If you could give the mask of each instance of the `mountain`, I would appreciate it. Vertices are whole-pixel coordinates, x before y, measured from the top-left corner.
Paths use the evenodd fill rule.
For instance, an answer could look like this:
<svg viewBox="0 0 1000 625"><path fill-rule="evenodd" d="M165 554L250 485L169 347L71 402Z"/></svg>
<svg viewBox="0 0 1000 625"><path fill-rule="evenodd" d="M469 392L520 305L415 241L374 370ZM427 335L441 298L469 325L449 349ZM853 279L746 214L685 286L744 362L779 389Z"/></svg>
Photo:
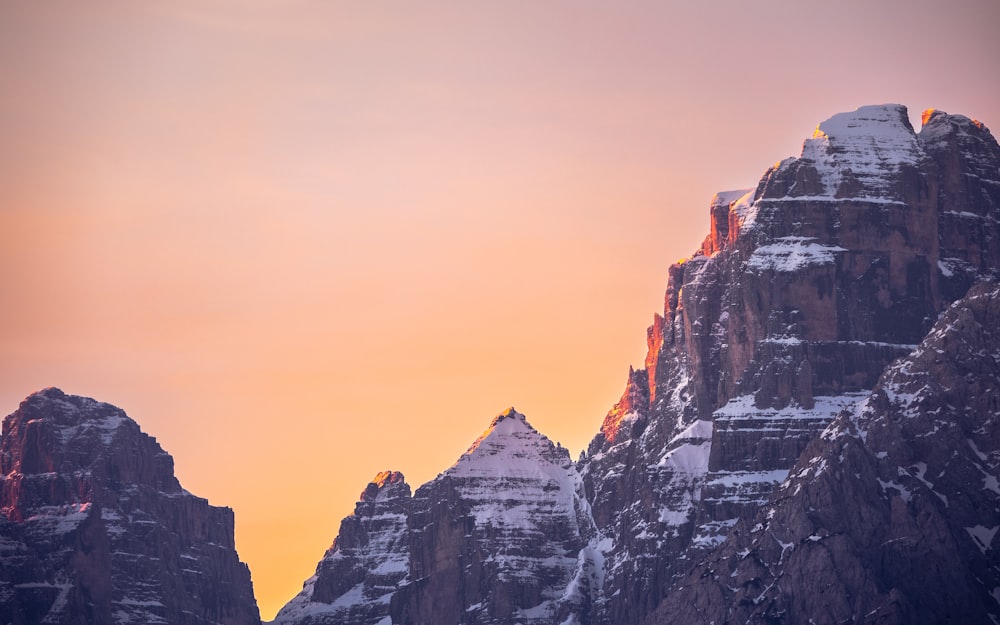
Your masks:
<svg viewBox="0 0 1000 625"><path fill-rule="evenodd" d="M901 105L880 105L832 116L804 141L802 155L775 163L753 189L718 193L709 205L710 233L693 255L669 268L664 308L648 330L645 366L629 370L624 391L577 462L511 408L498 415L452 466L413 493L400 472L384 471L368 483L315 572L275 619L280 625L651 625L673 623L1000 623L1000 228L1000 147L984 124L963 116L928 110L917 133ZM248 571L234 549L232 512L185 492L173 475L173 459L124 412L108 404L47 389L30 396L4 421L0 445L0 623L158 623L189 625L260 623Z"/></svg>
<svg viewBox="0 0 1000 625"><path fill-rule="evenodd" d="M18 625L51 624L157 623L184 625L252 625L260 622L248 568L238 558L234 545L234 518L231 509L216 507L184 490L173 475L173 459L125 413L114 406L49 388L29 396L14 413L4 419L0 450L0 622Z"/></svg>
<svg viewBox="0 0 1000 625"><path fill-rule="evenodd" d="M612 410L580 464L600 532L613 539L602 623L637 623L660 602L676 577L723 540L737 521L764 504L806 447L841 410L862 399L893 360L909 353L928 331L942 308L976 280L1000 268L1000 149L986 127L965 117L928 111L920 134L913 131L904 106L869 106L826 120L804 144L801 158L783 160L768 170L754 190L718 194L711 205L711 232L694 256L670 268L664 314L656 316L649 332L645 372L633 372L622 401Z"/></svg>
<svg viewBox="0 0 1000 625"><path fill-rule="evenodd" d="M407 525L411 507L411 490L401 473L388 471L377 474L361 494L353 514L342 521L338 536L317 567L316 574L305 582L302 592L285 605L275 618L275 623L299 623L303 625L320 625L327 624L350 625L379 622L389 614L389 599L409 570L409 536Z"/></svg>
<svg viewBox="0 0 1000 625"><path fill-rule="evenodd" d="M924 113L920 133L912 129L905 106L883 104L836 115L819 125L798 156L768 168L755 189L718 193L710 204L710 233L695 254L669 268L664 308L647 333L648 352L642 369L629 370L624 393L576 464L513 413L503 414L453 467L415 492L406 521L409 565L393 589L380 587L382 610L357 623L524 623L608 625L685 622L802 622L826 589L812 579L843 579L834 594L865 587L871 596L906 597L911 610L921 610L920 587L942 580L948 565L963 573L941 587L963 592L944 608L973 619L994 613L996 600L981 593L997 576L990 549L995 529L992 493L993 450L988 434L963 448L941 447L968 461L954 474L979 481L960 498L939 489L954 507L938 506L934 529L923 528L920 483L938 483L938 462L909 450L859 474L884 481L855 485L843 471L821 501L857 523L856 536L908 537L880 566L897 574L880 577L815 555L798 568L781 568L784 540L814 540L821 550L834 527L802 521L813 502L773 508L791 492L812 492L813 480L800 468L827 452L829 433L842 431L845 415L867 414L866 423L893 417L872 410L898 364L934 357L961 369L957 356L924 343L942 332L937 318L979 281L995 285L1000 267L1000 148L986 126L975 120L934 110ZM948 394L973 389L986 403L970 405L984 431L992 432L1000 377L983 364L926 391L928 400L949 407ZM790 515L795 532L748 544L763 508ZM746 591L731 590L716 570L758 548L753 571L731 563L723 570L748 583ZM850 610L833 610L829 622L846 615L863 622L878 602L856 599ZM937 570L903 583L897 571L924 564ZM351 601L349 593L322 598L312 591L314 609ZM841 550L865 564L872 538ZM941 341L976 341L975 326L967 324ZM378 557L401 563L398 541ZM891 524L917 518L917 530L907 533ZM885 492L899 492L899 500L886 515ZM755 612L753 590L771 603ZM947 535L956 548L928 544ZM283 611L286 625L304 622ZM804 606L796 613L786 606L796 600ZM979 596L979 608L961 597Z"/></svg>
<svg viewBox="0 0 1000 625"><path fill-rule="evenodd" d="M344 520L338 537L301 593L280 611L274 623L319 624L416 622L554 623L579 610L589 596L594 563L587 558L586 537L594 533L578 473L567 451L537 432L513 407L495 417L487 429L451 467L410 496L400 475L383 473L365 490L354 514ZM368 583L373 572L393 572L394 585ZM396 475L400 486L389 494L381 483L387 475ZM335 588L334 592L320 592L320 588Z"/></svg>
<svg viewBox="0 0 1000 625"><path fill-rule="evenodd" d="M807 448L766 508L740 519L722 548L693 569L668 595L655 620L664 623L846 623L915 624L1000 622L1000 427L1000 282L982 283L948 309L917 349L888 368L869 397L841 415Z"/></svg>

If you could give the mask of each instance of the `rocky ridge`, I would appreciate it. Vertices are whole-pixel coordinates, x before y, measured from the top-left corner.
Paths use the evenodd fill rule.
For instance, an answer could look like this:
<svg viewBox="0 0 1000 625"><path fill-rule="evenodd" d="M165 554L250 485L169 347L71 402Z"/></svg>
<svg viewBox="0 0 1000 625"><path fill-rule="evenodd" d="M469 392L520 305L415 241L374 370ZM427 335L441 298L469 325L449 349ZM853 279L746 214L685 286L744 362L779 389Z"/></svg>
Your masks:
<svg viewBox="0 0 1000 625"><path fill-rule="evenodd" d="M911 624L1000 622L1000 486L1000 384L1000 282L982 283L948 309L918 348L886 370L875 389L864 401L844 412L807 448L766 508L740 519L722 548L698 565L670 592L653 621L667 623L856 623Z"/></svg>
<svg viewBox="0 0 1000 625"><path fill-rule="evenodd" d="M1000 567L993 550L999 521L995 418L999 414L998 271L1000 267L1000 148L984 125L966 117L928 110L917 134L902 106L883 104L835 116L819 125L800 155L769 168L755 189L720 193L710 205L710 234L693 256L670 267L663 313L653 316L644 368L630 370L624 392L577 463L511 408L498 416L453 466L413 493L399 472L382 472L372 480L304 588L277 616L282 625L365 624L630 625L677 622L987 622L1000 622ZM0 617L14 623L259 623L248 573L233 549L232 513L185 492L176 481L170 457L117 408L50 389L31 396L5 420L0 455Z"/></svg>
<svg viewBox="0 0 1000 625"><path fill-rule="evenodd" d="M22 624L158 623L192 625L252 625L260 622L248 568L239 559L234 548L234 520L232 510L213 506L183 489L174 476L172 458L125 413L114 406L49 388L29 396L4 422L0 450L0 622Z"/></svg>
<svg viewBox="0 0 1000 625"><path fill-rule="evenodd" d="M745 522L777 495L799 458L842 411L858 410L891 362L914 351L947 305L962 295L974 282L995 277L1000 260L1000 148L983 124L962 116L928 111L919 134L911 127L905 107L885 104L838 115L819 125L798 158L784 159L766 172L755 189L717 194L710 207L710 234L693 256L670 267L663 314L653 316L644 368L630 371L622 398L606 416L596 437L577 463L555 462L576 486L573 504L559 487L563 523L535 536L522 531L514 541L533 553L546 543L544 536L561 536L551 576L520 562L509 570L522 572L525 584L512 592L483 565L505 550L510 538L490 525L520 508L518 492L499 472L503 463L456 488L448 472L417 491L408 525L411 539L409 572L392 597L387 623L558 623L629 624L672 617L657 609L665 600L684 602L677 586L689 570L711 554L725 552ZM532 595L521 590L543 581L550 590ZM517 597L513 602L496 603L496 596ZM989 387L996 379L976 382Z"/></svg>
<svg viewBox="0 0 1000 625"><path fill-rule="evenodd" d="M585 500L581 496L579 477L567 451L548 440L529 425L524 416L511 408L499 415L453 466L409 496L409 487L397 489L395 497L382 494L386 487L368 486L354 515L344 520L339 536L299 595L279 612L274 623L308 623L312 624L406 622L555 623L580 610L580 604L589 598L592 564L583 552L587 535L593 533ZM374 571L395 573L395 587L380 587L386 594L359 602L357 597ZM377 524L388 529L374 536L370 529L360 542L354 527ZM370 496L373 507L361 510ZM337 570L334 564L351 559ZM320 593L324 586L334 592ZM363 557L356 548L363 544Z"/></svg>

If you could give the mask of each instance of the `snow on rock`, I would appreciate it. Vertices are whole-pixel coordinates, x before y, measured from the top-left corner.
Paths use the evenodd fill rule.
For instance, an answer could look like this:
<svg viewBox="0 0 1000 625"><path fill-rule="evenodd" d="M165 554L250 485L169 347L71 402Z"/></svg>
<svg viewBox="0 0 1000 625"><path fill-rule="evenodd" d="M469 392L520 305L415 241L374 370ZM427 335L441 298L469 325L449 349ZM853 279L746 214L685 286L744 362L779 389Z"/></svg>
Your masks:
<svg viewBox="0 0 1000 625"><path fill-rule="evenodd" d="M906 106L892 104L887 105L864 106L852 112L838 114L818 125L812 137L803 144L802 160L811 162L819 174L828 195L838 196L845 178L849 176L857 180L866 194L877 198L886 192L885 179L905 165L917 166L923 156L916 135L909 121Z"/></svg>
<svg viewBox="0 0 1000 625"><path fill-rule="evenodd" d="M353 514L342 520L339 534L318 565L315 574L304 582L302 591L281 609L275 618L274 624L317 625L371 625L389 617L391 598L408 573L410 557L408 523L411 495L409 486L400 472L385 471L377 474L362 492Z"/></svg>
<svg viewBox="0 0 1000 625"><path fill-rule="evenodd" d="M836 254L848 251L842 247L817 243L815 238L807 237L788 236L778 238L774 243L760 246L754 250L748 262L749 267L758 270L767 270L781 272L792 272L800 270L810 265L831 264L835 262Z"/></svg>
<svg viewBox="0 0 1000 625"><path fill-rule="evenodd" d="M414 493L410 524L413 568L392 604L417 622L550 623L559 616L579 608L580 602L590 601L590 580L596 554L580 557L594 531L579 477L567 451L536 431L513 407L495 417L487 429L451 467ZM575 579L579 592L566 592Z"/></svg>

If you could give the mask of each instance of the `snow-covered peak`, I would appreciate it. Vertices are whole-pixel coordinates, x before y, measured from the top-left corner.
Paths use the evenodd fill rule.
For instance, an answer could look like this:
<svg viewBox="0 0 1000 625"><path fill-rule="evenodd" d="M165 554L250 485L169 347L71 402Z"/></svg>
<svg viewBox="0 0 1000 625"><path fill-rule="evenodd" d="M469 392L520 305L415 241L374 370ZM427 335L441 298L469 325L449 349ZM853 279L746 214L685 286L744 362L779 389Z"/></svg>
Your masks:
<svg viewBox="0 0 1000 625"><path fill-rule="evenodd" d="M862 195L882 196L887 175L896 173L903 164L917 165L923 154L909 120L906 107L898 104L862 106L855 111L837 114L818 125L812 136L804 142L801 159L812 163L819 174L828 195L839 197L840 185L848 175L860 183Z"/></svg>
<svg viewBox="0 0 1000 625"><path fill-rule="evenodd" d="M528 423L525 416L510 407L495 417L489 426L446 473L453 476L476 476L537 477L542 464L561 466L571 464L567 450L557 446Z"/></svg>
<svg viewBox="0 0 1000 625"><path fill-rule="evenodd" d="M719 207L728 208L735 202L753 191L753 189L738 189L736 190L720 191L715 194L712 199L710 205L711 208Z"/></svg>

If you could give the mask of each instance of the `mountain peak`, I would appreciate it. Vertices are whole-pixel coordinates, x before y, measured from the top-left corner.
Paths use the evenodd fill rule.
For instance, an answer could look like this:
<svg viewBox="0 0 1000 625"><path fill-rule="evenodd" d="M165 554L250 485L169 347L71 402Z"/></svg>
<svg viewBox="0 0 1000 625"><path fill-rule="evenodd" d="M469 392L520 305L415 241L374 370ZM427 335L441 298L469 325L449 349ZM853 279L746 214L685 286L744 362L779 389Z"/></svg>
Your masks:
<svg viewBox="0 0 1000 625"><path fill-rule="evenodd" d="M886 192L886 180L892 177L903 165L916 166L923 156L905 106L895 104L862 106L855 111L836 114L818 125L812 136L804 142L801 159L814 167L825 190L822 195L837 197L882 197Z"/></svg>
<svg viewBox="0 0 1000 625"><path fill-rule="evenodd" d="M382 488L388 484L389 485L406 482L404 476L401 472L395 471L383 471L376 474L372 481L377 487Z"/></svg>
<svg viewBox="0 0 1000 625"><path fill-rule="evenodd" d="M87 397L69 395L54 386L35 392L24 399L17 410L5 418L3 424L3 438L0 444L0 469L5 473L12 471L30 474L58 471L66 463L73 466L91 467L101 458L113 455L110 450L118 439L126 440L145 435L140 432L138 425L119 408ZM157 445L157 457L167 456ZM155 438L149 437L155 446Z"/></svg>
<svg viewBox="0 0 1000 625"><path fill-rule="evenodd" d="M517 419L526 422L526 416L520 413L512 406L507 408L495 416L492 421L490 426L491 428L503 421L507 419Z"/></svg>
<svg viewBox="0 0 1000 625"><path fill-rule="evenodd" d="M515 475L526 472L535 474L539 462L562 465L570 462L567 450L557 446L528 423L526 417L512 408L508 408L493 418L489 426L447 472L452 474Z"/></svg>
<svg viewBox="0 0 1000 625"><path fill-rule="evenodd" d="M383 471L376 474L359 496L359 502L372 502L378 499L386 499L398 497L404 497L408 498L410 495L410 488L401 472L395 471Z"/></svg>

